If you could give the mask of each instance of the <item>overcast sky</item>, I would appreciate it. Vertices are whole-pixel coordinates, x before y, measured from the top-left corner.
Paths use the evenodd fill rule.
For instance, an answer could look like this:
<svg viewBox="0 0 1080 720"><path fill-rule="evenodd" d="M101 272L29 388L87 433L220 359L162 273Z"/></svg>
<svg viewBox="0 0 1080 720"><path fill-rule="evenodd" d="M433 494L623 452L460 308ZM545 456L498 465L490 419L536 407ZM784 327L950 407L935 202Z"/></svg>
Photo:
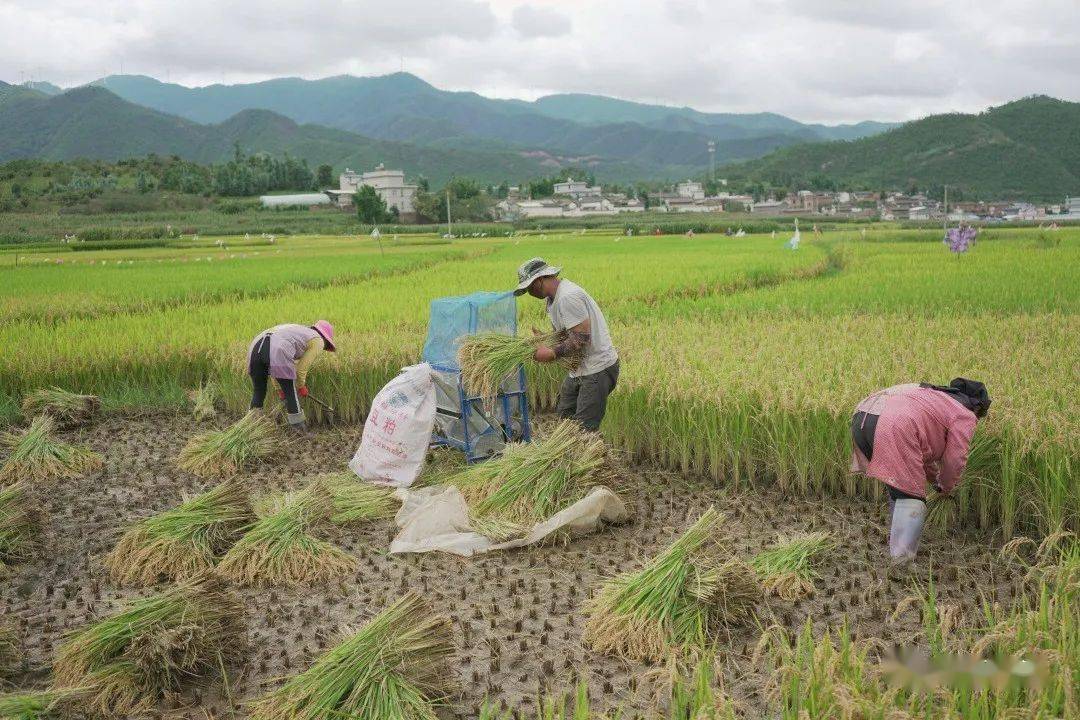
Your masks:
<svg viewBox="0 0 1080 720"><path fill-rule="evenodd" d="M756 0L728 2L719 0L48 0L0 0L0 79L15 83L31 76L67 87L119 72L144 74L188 85L248 82L280 76L378 75L405 69L441 88L528 99L555 92L587 92L713 111L774 111L805 121L903 120L951 110L974 111L1037 92L1080 101L1080 0L888 0Z"/></svg>

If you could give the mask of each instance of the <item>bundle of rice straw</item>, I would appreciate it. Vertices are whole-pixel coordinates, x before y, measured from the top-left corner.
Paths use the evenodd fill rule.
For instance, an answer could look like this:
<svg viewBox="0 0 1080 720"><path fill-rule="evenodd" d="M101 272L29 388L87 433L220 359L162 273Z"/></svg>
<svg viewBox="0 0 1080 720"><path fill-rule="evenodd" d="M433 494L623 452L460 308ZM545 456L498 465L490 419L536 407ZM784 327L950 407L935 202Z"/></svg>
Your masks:
<svg viewBox="0 0 1080 720"><path fill-rule="evenodd" d="M261 411L251 411L225 430L206 432L193 437L181 451L177 463L180 468L201 477L218 477L227 478L236 475L248 462L268 456L276 450L281 441L273 422Z"/></svg>
<svg viewBox="0 0 1080 720"><path fill-rule="evenodd" d="M933 538L940 538L944 536L951 526L955 524L959 513L959 504L955 493L946 494L930 490L926 501L927 509L925 524L927 536Z"/></svg>
<svg viewBox="0 0 1080 720"><path fill-rule="evenodd" d="M115 548L105 557L104 564L114 581L121 584L153 584L161 579L180 580L193 577L212 568L217 560L254 520L247 484L234 480L227 480L207 492L185 501L179 506L138 522L125 533Z"/></svg>
<svg viewBox="0 0 1080 720"><path fill-rule="evenodd" d="M192 403L192 414L194 418L201 421L210 419L216 416L217 412L216 405L218 397L218 390L216 385L212 382L207 382L206 384L187 392L187 394Z"/></svg>
<svg viewBox="0 0 1080 720"><path fill-rule="evenodd" d="M18 640L14 627L6 621L0 620L0 682L13 676L21 665L22 657Z"/></svg>
<svg viewBox="0 0 1080 720"><path fill-rule="evenodd" d="M812 568L813 562L823 553L836 547L830 534L825 532L815 532L787 539L781 538L777 545L756 555L750 564L760 577L767 592L772 592L785 600L792 601L814 593L813 579L816 575Z"/></svg>
<svg viewBox="0 0 1080 720"><path fill-rule="evenodd" d="M76 427L87 423L97 415L101 408L101 401L97 396L72 393L57 387L39 389L23 398L22 409L24 416L28 418L38 415L46 415L52 418L59 427L64 428Z"/></svg>
<svg viewBox="0 0 1080 720"><path fill-rule="evenodd" d="M333 511L332 499L322 482L313 482L305 489L272 497L261 518L225 553L218 566L218 572L242 584L256 586L310 584L325 581L351 572L355 566L355 558L339 548L310 534L326 526Z"/></svg>
<svg viewBox="0 0 1080 720"><path fill-rule="evenodd" d="M252 705L252 720L335 720L339 718L362 718L366 720L437 720L435 705L444 702L452 688L454 647L451 621L440 615L436 615L420 597L410 592L373 618L360 629L321 657L305 672L291 679L280 688Z"/></svg>
<svg viewBox="0 0 1080 720"><path fill-rule="evenodd" d="M134 601L126 610L77 632L60 647L54 667L54 677L57 688L84 690L83 703L88 712L109 717L126 717L149 709L167 693L178 692L186 686L205 682L223 672L226 665L240 660L244 653L245 628L242 602L229 592L220 578L207 574L170 588L161 594Z"/></svg>
<svg viewBox="0 0 1080 720"><path fill-rule="evenodd" d="M444 484L457 486L469 505L474 530L497 541L523 536L535 525L584 497L594 485L615 484L617 472L610 450L598 434L586 431L575 420L567 419L554 424L545 436L531 443L511 443L506 446L501 456L465 468L443 480Z"/></svg>
<svg viewBox="0 0 1080 720"><path fill-rule="evenodd" d="M674 654L681 656L698 655L715 643L723 626L749 620L762 597L762 589L752 568L733 558L719 541L718 532L724 518L711 507L684 534L640 571L622 574L609 581L586 604L588 619L583 638L597 651L640 660L662 661Z"/></svg>
<svg viewBox="0 0 1080 720"><path fill-rule="evenodd" d="M60 441L54 437L55 425L51 417L43 415L35 418L23 432L7 432L0 434L0 445L10 451L8 457L0 469L0 485L15 483L22 481L32 482L59 479L75 479L102 466L103 460L101 456L85 447L72 445Z"/></svg>
<svg viewBox="0 0 1080 720"><path fill-rule="evenodd" d="M371 520L388 519L394 517L400 505L391 488L376 485L362 480L351 472L343 472L329 475L322 479L330 493L333 505L332 522L336 524L349 524L360 523Z"/></svg>
<svg viewBox="0 0 1080 720"><path fill-rule="evenodd" d="M40 524L40 512L36 503L31 499L28 487L22 482L0 489L0 578L4 575L9 564L25 561L30 558L30 552L37 541Z"/></svg>
<svg viewBox="0 0 1080 720"><path fill-rule="evenodd" d="M70 712L72 701L79 696L79 691L65 690L50 690L48 691L32 691L5 693L0 693L0 719L7 720L58 720L71 717Z"/></svg>
<svg viewBox="0 0 1080 720"><path fill-rule="evenodd" d="M520 365L531 360L537 347L541 345L552 347L566 338L566 333L553 333L529 336L513 336L492 332L486 332L464 337L458 351L458 363L462 373L462 380L466 389L481 398L489 399L497 396L501 385ZM568 369L575 369L582 358L578 355L560 357L559 363Z"/></svg>

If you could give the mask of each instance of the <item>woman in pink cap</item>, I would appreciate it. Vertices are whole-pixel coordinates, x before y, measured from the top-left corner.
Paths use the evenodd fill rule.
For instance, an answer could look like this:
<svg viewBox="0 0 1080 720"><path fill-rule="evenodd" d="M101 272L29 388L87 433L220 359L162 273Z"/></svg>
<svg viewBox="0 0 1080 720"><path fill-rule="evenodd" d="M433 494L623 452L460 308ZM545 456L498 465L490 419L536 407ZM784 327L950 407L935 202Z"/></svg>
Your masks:
<svg viewBox="0 0 1080 720"><path fill-rule="evenodd" d="M860 402L852 418L851 427L853 443L852 471L882 481L887 491L891 515L889 546L891 561L897 565L913 564L926 515L926 490L928 482L943 494L953 493L966 466L977 419L985 417L991 401L983 382L955 377L948 386L914 383L898 385L876 392Z"/></svg>
<svg viewBox="0 0 1080 720"><path fill-rule="evenodd" d="M289 428L300 433L306 430L305 418L298 399L307 396L306 377L313 362L324 349L331 352L336 350L333 340L333 327L327 320L318 320L314 325L284 324L273 327L258 334L251 343L249 350L249 371L253 384L252 409L263 408L268 387L268 378L273 377L280 387L279 396L285 401Z"/></svg>

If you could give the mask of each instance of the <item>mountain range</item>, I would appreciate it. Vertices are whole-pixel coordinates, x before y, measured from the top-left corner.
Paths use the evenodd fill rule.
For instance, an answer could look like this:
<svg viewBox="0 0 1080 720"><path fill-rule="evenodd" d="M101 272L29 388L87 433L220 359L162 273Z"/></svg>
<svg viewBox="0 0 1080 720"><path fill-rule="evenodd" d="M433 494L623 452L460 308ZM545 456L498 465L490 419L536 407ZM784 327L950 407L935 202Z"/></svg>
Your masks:
<svg viewBox="0 0 1080 720"><path fill-rule="evenodd" d="M981 196L1047 198L1080 193L1080 104L1035 95L976 115L956 113L932 116L898 126L870 121L836 126L805 124L774 113L711 113L582 94L549 95L534 101L491 99L474 93L443 91L406 72L379 77L342 76L311 81L289 77L252 84L190 88L141 76L113 76L69 91L41 81L29 86L0 85L0 161L19 157L116 159L154 152L214 163L231 157L235 143L246 152L289 153L312 162L365 169L382 162L438 184L457 174L487 182L518 181L572 167L586 168L602 181L670 180L702 176L708 166L707 142L714 142L722 176L791 187L826 186L881 188L927 187L944 184Z"/></svg>
<svg viewBox="0 0 1080 720"><path fill-rule="evenodd" d="M727 178L761 180L788 187L807 187L827 181L841 187L880 189L939 186L945 184L968 195L988 199L1023 199L1061 201L1063 197L1080 195L1080 104L1042 96L1033 96L995 107L979 114L954 113L930 116L878 135L850 141L806 144L781 149L765 157L723 168Z"/></svg>

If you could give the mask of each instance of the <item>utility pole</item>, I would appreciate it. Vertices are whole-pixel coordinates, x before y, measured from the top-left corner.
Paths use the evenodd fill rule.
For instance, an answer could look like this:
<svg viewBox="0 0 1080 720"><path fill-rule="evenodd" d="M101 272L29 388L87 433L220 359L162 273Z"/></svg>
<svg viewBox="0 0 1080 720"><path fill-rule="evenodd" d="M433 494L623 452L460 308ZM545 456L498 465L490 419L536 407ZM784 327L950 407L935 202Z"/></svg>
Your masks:
<svg viewBox="0 0 1080 720"><path fill-rule="evenodd" d="M447 215L448 229L448 235L452 235L451 213L450 206L450 197L449 190L447 187L446 192Z"/></svg>
<svg viewBox="0 0 1080 720"><path fill-rule="evenodd" d="M708 143L708 148L710 167L710 181L715 182L715 156L716 146L715 142L710 140Z"/></svg>
<svg viewBox="0 0 1080 720"><path fill-rule="evenodd" d="M946 183L944 186L944 208L943 227L947 232L948 222L948 186Z"/></svg>

